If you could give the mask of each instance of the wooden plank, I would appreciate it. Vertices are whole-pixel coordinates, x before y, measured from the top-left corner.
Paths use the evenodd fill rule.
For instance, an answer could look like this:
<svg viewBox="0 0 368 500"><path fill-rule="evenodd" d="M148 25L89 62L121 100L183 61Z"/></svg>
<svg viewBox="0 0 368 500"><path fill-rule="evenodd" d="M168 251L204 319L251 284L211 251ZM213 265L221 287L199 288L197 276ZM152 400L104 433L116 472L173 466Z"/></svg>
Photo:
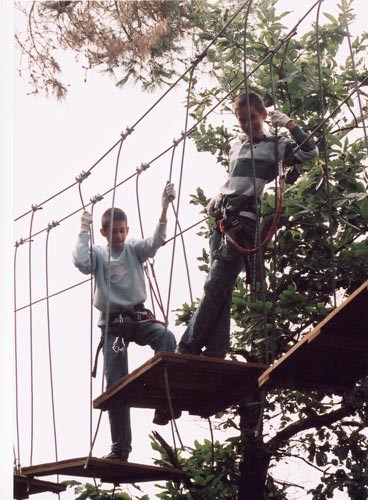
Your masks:
<svg viewBox="0 0 368 500"><path fill-rule="evenodd" d="M335 309L308 334L262 374L259 378L259 388L285 388L303 390L320 390L333 393L340 394L353 387L357 381L368 374L368 279L348 298L341 305Z"/></svg>
<svg viewBox="0 0 368 500"><path fill-rule="evenodd" d="M172 404L174 410L186 410L192 414L206 417L224 409L250 390L258 390L258 377L265 370L266 365L254 363L248 363L201 356L186 355L174 353L163 352L156 355L130 374L123 378L93 401L94 408L106 410L123 403L133 407L163 409L169 409L166 380L167 380Z"/></svg>
<svg viewBox="0 0 368 500"><path fill-rule="evenodd" d="M30 495L46 492L51 492L57 494L62 492L66 490L66 485L61 484L48 481L31 478L21 475L14 475L13 488L13 492L14 499L19 500L28 499Z"/></svg>
<svg viewBox="0 0 368 500"><path fill-rule="evenodd" d="M151 481L172 480L183 480L189 477L187 473L181 470L169 467L160 467L117 460L105 459L93 457L82 457L73 459L31 466L22 468L22 474L29 476L44 476L57 474L70 476L98 478L103 482L110 482L115 484L126 483L131 483Z"/></svg>

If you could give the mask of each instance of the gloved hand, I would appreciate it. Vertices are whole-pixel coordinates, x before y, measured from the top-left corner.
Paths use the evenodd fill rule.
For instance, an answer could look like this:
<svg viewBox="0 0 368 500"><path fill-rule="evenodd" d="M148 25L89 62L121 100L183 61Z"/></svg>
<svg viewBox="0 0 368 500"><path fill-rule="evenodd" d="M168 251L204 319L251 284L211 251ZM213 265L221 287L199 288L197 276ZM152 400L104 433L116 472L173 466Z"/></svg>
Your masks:
<svg viewBox="0 0 368 500"><path fill-rule="evenodd" d="M168 182L165 187L162 196L162 208L167 209L171 201L172 202L176 197L176 192L174 187L174 183Z"/></svg>
<svg viewBox="0 0 368 500"><path fill-rule="evenodd" d="M286 127L291 120L293 119L278 110L274 110L276 111L271 111L268 113L271 119L271 123L273 127Z"/></svg>
<svg viewBox="0 0 368 500"><path fill-rule="evenodd" d="M218 194L218 195L212 198L208 204L206 208L207 214L213 217L214 217L219 210L222 200L222 194Z"/></svg>
<svg viewBox="0 0 368 500"><path fill-rule="evenodd" d="M86 211L85 210L82 214L81 219L81 228L80 232L83 233L89 233L90 226L92 223L93 219L92 214Z"/></svg>

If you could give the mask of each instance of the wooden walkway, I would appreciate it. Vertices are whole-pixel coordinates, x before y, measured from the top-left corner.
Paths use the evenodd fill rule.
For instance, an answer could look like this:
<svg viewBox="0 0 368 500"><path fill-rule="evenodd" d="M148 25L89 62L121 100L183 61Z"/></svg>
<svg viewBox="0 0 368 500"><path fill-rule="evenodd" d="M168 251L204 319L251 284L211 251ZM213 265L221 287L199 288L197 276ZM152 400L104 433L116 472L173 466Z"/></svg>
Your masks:
<svg viewBox="0 0 368 500"><path fill-rule="evenodd" d="M29 477L38 476L44 476L57 474L62 475L82 477L99 478L103 482L108 482L116 484L167 480L182 480L189 479L187 473L181 470L169 467L159 467L115 460L90 457L82 457L73 459L31 466L22 468L22 474ZM88 465L86 466L88 460Z"/></svg>
<svg viewBox="0 0 368 500"><path fill-rule="evenodd" d="M225 360L199 356L162 352L153 357L140 367L119 381L96 399L93 404L94 408L106 410L121 402L132 407L169 409L168 399L170 399L174 410L186 410L191 414L207 417L225 409L230 405L237 402L251 391L258 390L258 378L265 369L266 365Z"/></svg>
<svg viewBox="0 0 368 500"><path fill-rule="evenodd" d="M61 484L37 479L28 477L24 475L14 475L13 488L13 495L14 499L19 500L28 499L30 495L46 492L49 492L57 494L62 492L66 490L66 485Z"/></svg>
<svg viewBox="0 0 368 500"><path fill-rule="evenodd" d="M355 292L330 314L299 342L263 373L258 380L261 389L275 388L303 390L315 390L330 393L340 394L352 388L360 379L368 374L368 279Z"/></svg>

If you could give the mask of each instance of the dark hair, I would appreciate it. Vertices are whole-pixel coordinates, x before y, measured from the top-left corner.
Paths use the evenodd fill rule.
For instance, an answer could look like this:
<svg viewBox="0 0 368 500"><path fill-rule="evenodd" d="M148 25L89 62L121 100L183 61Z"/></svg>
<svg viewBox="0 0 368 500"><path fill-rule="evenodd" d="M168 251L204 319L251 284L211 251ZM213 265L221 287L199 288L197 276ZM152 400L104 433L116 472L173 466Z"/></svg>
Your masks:
<svg viewBox="0 0 368 500"><path fill-rule="evenodd" d="M124 211L118 208L113 208L115 209L110 208L105 211L102 216L101 221L101 225L103 230L108 230L109 228L112 217L112 212L113 214L113 220L114 222L119 221L127 222L127 216Z"/></svg>
<svg viewBox="0 0 368 500"><path fill-rule="evenodd" d="M254 92L249 92L248 94L244 93L241 94L236 97L234 103L234 108L235 112L240 108L246 107L249 101L249 106L254 106L258 113L262 113L265 109L265 104L264 106L263 98L258 94Z"/></svg>

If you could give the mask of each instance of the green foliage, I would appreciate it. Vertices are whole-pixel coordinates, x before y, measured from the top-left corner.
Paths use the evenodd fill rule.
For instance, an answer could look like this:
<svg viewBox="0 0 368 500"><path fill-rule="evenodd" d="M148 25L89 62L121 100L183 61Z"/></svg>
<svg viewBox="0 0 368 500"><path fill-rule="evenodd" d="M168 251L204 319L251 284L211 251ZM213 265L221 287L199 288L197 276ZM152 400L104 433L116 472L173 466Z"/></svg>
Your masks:
<svg viewBox="0 0 368 500"><path fill-rule="evenodd" d="M162 500L211 500L215 498L225 498L231 500L236 500L236 482L235 480L238 475L238 461L234 459L234 445L231 441L225 445L216 441L213 443L206 439L202 444L195 440L193 447L186 448L184 453L178 451L178 462L180 467L188 473L190 480L181 484L175 483L170 481L163 486L157 486L164 491L155 495ZM153 440L152 447L161 454L161 458L154 461L158 465L167 465L168 456L166 452L157 441Z"/></svg>
<svg viewBox="0 0 368 500"><path fill-rule="evenodd" d="M102 489L101 484L96 485L88 483L84 484L74 480L68 480L62 482L70 488L74 487L74 494L77 495L74 500L85 500L89 499L98 500L111 500L115 499L128 500L132 500L132 497L128 494L124 492L119 488L115 488L107 490L106 489ZM141 500L149 500L146 498L141 497Z"/></svg>
<svg viewBox="0 0 368 500"><path fill-rule="evenodd" d="M274 105L314 132L321 154L313 163L293 167L287 177L287 186L277 235L264 251L264 286L258 285L256 291L250 288L243 274L239 276L233 295L232 318L235 325L232 332L232 351L248 361L263 362L279 357L333 309L333 288L348 295L368 277L368 204L366 168L367 152L362 133L346 134L357 126L350 112L354 103L351 98L345 106L340 103L354 88L353 62L349 56L344 60L338 55L346 37L346 26L353 18L351 3L339 5L340 13L335 17L327 12L321 12L317 34L316 26L299 37L293 35L278 52L270 54L289 31L283 24L286 13L277 14L275 0L262 0L252 7L246 33L247 88L262 94L268 107ZM352 399L351 427L341 424L341 418L328 429L318 425L318 418L334 414L337 408L345 408L345 400L316 392L270 391L266 395L261 412L252 413L254 402L224 413L221 424L225 429L234 428L233 460L244 459L246 464L248 454L255 457L272 441L272 446L265 494L267 498L287 498L288 485L276 482L272 478L272 464L282 460L284 456L299 456L321 470L321 483L309 493L316 499L333 498L335 489L343 491L351 498L365 498L368 467L366 459L367 444L364 429L367 425L365 397ZM231 112L231 99L245 87L230 91L243 80L244 68L244 19L238 18L221 36L208 55L206 75L211 77L212 85L201 86L201 79L197 74L191 100L191 112L194 119L199 119L226 94L231 94L219 107L225 117ZM230 142L236 137L237 129L230 130L224 123L218 124L210 114L192 134L199 151L209 151L225 169ZM367 76L366 63L367 36L363 35L357 40L352 40L355 51L355 68L357 80L361 81ZM205 29L195 35L199 51L210 40L220 21L224 22L228 12L222 10L208 17ZM263 236L273 222L277 195L269 188L262 201ZM297 421L307 430L309 421L313 431L303 434L295 430L296 440L277 441L278 433L292 428ZM261 418L265 434L261 440L251 439L258 422ZM324 128L320 128L322 107L325 116L331 115ZM205 197L202 191L195 202L205 208ZM271 427L276 439L269 440L266 434ZM322 89L320 85L317 51L319 51ZM245 476L254 474L258 464L254 469L242 472ZM233 419L242 414L239 426ZM235 475L232 482L237 483L239 476Z"/></svg>

